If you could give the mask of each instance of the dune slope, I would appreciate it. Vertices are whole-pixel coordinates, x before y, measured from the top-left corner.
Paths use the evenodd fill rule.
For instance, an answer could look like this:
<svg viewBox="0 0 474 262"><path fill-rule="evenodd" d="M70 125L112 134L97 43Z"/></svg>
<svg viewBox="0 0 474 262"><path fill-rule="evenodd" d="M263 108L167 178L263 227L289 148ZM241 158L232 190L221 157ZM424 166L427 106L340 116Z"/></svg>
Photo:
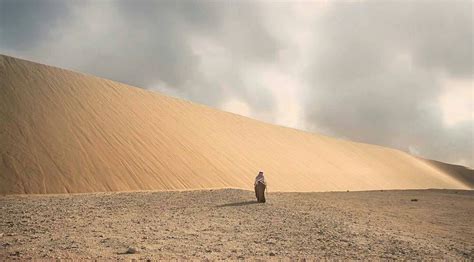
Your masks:
<svg viewBox="0 0 474 262"><path fill-rule="evenodd" d="M469 186L442 169L402 152L383 147L340 140L283 127L272 125L186 101L99 78L5 56L0 56L0 193L63 193L142 190L165 190L232 187L251 189L257 170L265 170L270 191L318 191L341 190L447 188L467 189Z"/></svg>

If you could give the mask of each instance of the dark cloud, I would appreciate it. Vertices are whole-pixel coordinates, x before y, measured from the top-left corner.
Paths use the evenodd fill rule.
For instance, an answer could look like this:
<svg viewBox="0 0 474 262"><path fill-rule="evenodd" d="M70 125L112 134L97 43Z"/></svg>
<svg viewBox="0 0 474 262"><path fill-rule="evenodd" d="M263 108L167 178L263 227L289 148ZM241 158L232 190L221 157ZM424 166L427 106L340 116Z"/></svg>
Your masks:
<svg viewBox="0 0 474 262"><path fill-rule="evenodd" d="M159 80L175 88L183 88L187 81L192 80L196 77L199 59L193 52L188 39L189 35L194 29L212 23L208 20L215 20L215 9L204 4L200 6L194 2L189 2L191 8L177 2L167 1L129 1L125 0L115 2L113 7L117 10L117 16L121 22L121 26L112 28L116 37L111 38L113 49L108 51L106 45L102 45L105 50L98 50L98 59L90 58L90 66L100 75L126 83L142 87L147 87ZM107 57L101 57L101 54L107 54ZM203 16L206 12L210 16Z"/></svg>
<svg viewBox="0 0 474 262"><path fill-rule="evenodd" d="M188 1L184 2L176 1L124 1L115 2L122 24L127 27L120 28L118 34L125 36L118 40L124 41L124 50L122 58L120 52L111 54L109 59L119 58L116 64L123 65L123 70L113 68L104 75L114 74L112 78L121 79L125 82L140 86L148 86L154 80L159 79L176 88L182 88L187 80L195 80L199 59L193 52L191 45L191 37L196 35L209 38L226 48L233 57L236 63L270 60L276 51L275 42L262 27L260 22L256 16L254 8L243 4L238 6L237 11L230 3ZM137 74L136 67L145 70ZM258 42L249 41L249 39L263 40Z"/></svg>
<svg viewBox="0 0 474 262"><path fill-rule="evenodd" d="M179 90L189 98L196 101L216 106L224 99L228 91L223 90L222 83L235 90L235 93L252 105L259 106L258 101L254 101L253 96L247 95L246 88L243 83L238 81L245 72L245 64L252 63L264 63L272 61L278 48L276 42L265 29L259 17L258 6L245 3L237 4L229 2L179 1L120 1L115 3L120 18L124 26L117 34L126 35L118 40L124 43L113 49L113 53L98 51L102 53L110 53L106 58L97 53L97 59L91 59L90 64L85 68L94 68L94 73L123 82L142 87L152 87L158 80L163 82L170 87ZM199 57L193 52L191 39L195 36L208 39L227 51L228 59L234 64L221 74L218 79L210 79L203 74L200 67L203 57ZM273 103L269 102L264 105L271 107Z"/></svg>
<svg viewBox="0 0 474 262"><path fill-rule="evenodd" d="M57 38L63 35L70 40L58 48L69 58L64 67L74 64L73 69L141 87L152 88L161 83L184 94L187 98L215 106L219 106L229 92L229 88L235 89L230 92L239 96L251 105L272 107L271 98L266 98L264 103L258 103L252 95L252 87L241 86L242 82L231 82L246 73L246 64L265 64L273 61L278 50L278 43L265 29L260 16L259 5L245 2L177 1L122 0L113 2L83 1L76 2L56 1L17 1L1 0L2 20L0 27L1 37L0 48L18 51L40 61L48 56L57 57L58 50L46 50L31 51L47 40L53 45L62 40ZM227 59L231 65L212 80L203 73L201 66L204 57L199 57L195 52L192 45L193 37L204 38L226 51ZM90 15L87 8L92 6L104 12L103 20L97 22L97 28L106 24L107 28L103 35L95 35L80 25L90 23ZM56 38L51 39L50 32L56 32ZM72 24L77 26L72 30L68 29Z"/></svg>
<svg viewBox="0 0 474 262"><path fill-rule="evenodd" d="M472 120L457 127L446 127L441 118L442 114L437 102L442 90L440 82L442 76L472 78L472 3L468 1L441 2L427 1L404 2L378 1L366 1L364 2L335 4L328 10L327 14L318 21L318 26L323 37L317 44L319 48L310 72L311 88L307 103L308 121L317 123L321 128L331 134L359 141L389 146L409 151L412 146L424 156L454 162L463 159L473 165Z"/></svg>
<svg viewBox="0 0 474 262"><path fill-rule="evenodd" d="M59 24L61 20L67 18L70 14L70 6L63 1L59 0L45 0L41 1L31 0L0 0L0 47L11 49L22 50L27 49L33 45L39 44L37 42L45 41L50 35L50 30Z"/></svg>

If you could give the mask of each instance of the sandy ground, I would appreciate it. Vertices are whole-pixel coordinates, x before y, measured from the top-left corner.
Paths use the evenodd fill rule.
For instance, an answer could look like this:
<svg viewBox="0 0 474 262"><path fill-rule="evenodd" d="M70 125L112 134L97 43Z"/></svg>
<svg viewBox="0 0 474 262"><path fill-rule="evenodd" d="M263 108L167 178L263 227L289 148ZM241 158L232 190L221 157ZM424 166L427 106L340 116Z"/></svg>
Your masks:
<svg viewBox="0 0 474 262"><path fill-rule="evenodd" d="M13 195L0 197L0 260L21 259L83 258L90 259L261 259L283 258L400 259L474 259L474 191L434 190L313 193L269 193L266 205L254 203L254 192L232 189L199 191L161 192L100 193L68 195ZM126 254L129 247L135 248L136 253Z"/></svg>

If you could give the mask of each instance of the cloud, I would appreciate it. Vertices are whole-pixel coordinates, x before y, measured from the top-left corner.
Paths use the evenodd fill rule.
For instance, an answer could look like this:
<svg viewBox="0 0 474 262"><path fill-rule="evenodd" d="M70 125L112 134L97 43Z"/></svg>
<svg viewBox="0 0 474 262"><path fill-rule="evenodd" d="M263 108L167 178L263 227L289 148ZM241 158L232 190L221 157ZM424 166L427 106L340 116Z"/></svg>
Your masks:
<svg viewBox="0 0 474 262"><path fill-rule="evenodd" d="M8 1L2 2L2 12L1 39L11 39L6 42L0 42L0 48L7 50L14 54L27 55L28 58L92 74L141 87L159 90L175 89L189 99L217 106L230 95L239 95L254 107L272 107L271 95L255 86L246 86L242 79L247 67L273 62L278 50L278 43L267 31L260 18L260 5L248 3L189 1L184 2L168 1L123 1L83 1L75 3L70 2L50 1L43 2L31 1L22 2ZM213 53L202 53L199 45L202 41L223 52L212 57L202 57ZM208 63L218 55L222 55L221 63ZM262 92L264 101L255 101ZM212 74L215 70L220 74ZM21 48L15 48L20 43Z"/></svg>
<svg viewBox="0 0 474 262"><path fill-rule="evenodd" d="M443 121L439 98L443 91L443 77L452 78L456 77L467 78L472 84L472 3L459 1L449 2L422 1L406 2L367 1L363 2L334 4L318 22L318 29L323 36L317 44L317 53L308 73L311 84L307 101L307 119L330 134L360 141L390 146L408 151L415 146L422 156L454 162L464 159L474 166L473 153L473 120L469 119L456 126L446 126Z"/></svg>
<svg viewBox="0 0 474 262"><path fill-rule="evenodd" d="M27 49L39 41L43 41L49 38L51 28L58 26L62 20L68 18L70 8L62 1L49 0L41 1L26 1L2 0L0 3L0 46L7 49L23 50Z"/></svg>

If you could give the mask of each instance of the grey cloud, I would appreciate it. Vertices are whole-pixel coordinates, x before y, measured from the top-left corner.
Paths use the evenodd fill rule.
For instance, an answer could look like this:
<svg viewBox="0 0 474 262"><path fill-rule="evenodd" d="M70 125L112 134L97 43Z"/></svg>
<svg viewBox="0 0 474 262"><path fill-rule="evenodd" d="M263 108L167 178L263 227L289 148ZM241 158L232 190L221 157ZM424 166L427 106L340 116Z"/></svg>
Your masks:
<svg viewBox="0 0 474 262"><path fill-rule="evenodd" d="M121 1L116 3L116 8L127 27L120 29L121 33L129 32L124 42L123 50L128 50L123 53L115 49L106 59L92 60L89 67L95 67L94 72L106 77L137 86L148 87L158 80L165 82L168 86L180 90L189 99L215 106L225 99L227 93L219 84L224 82L233 88L233 93L240 97L253 106L258 106L262 104L247 92L248 88L239 81L241 74L245 74L245 63L262 63L271 62L278 48L276 42L265 30L260 20L258 6L245 3L190 1L183 2L169 1ZM200 61L207 58L195 55L190 44L190 38L195 35L208 38L227 50L233 65L224 75L219 75L220 79L207 79L200 71ZM270 102L265 103L268 107L272 106L271 98L267 98ZM136 34L137 30L146 34Z"/></svg>
<svg viewBox="0 0 474 262"><path fill-rule="evenodd" d="M121 58L120 49L111 54L108 59L120 59L113 65L120 65L124 68L110 67L110 60L106 60L108 64L97 68L104 75L131 84L142 86L149 86L155 80L162 80L174 88L185 88L186 81L192 80L199 83L198 68L200 58L194 54L190 45L190 39L195 33L212 39L228 50L236 64L235 68L237 73L241 70L240 64L248 62L260 62L271 61L277 49L275 42L262 27L261 21L259 21L257 6L244 3L238 5L226 2L172 1L124 1L115 2L122 21L128 27L120 28L120 34L126 34L124 45L125 52ZM227 77L233 77L230 71Z"/></svg>
<svg viewBox="0 0 474 262"><path fill-rule="evenodd" d="M335 135L359 141L389 146L408 151L410 146L415 146L426 157L454 162L464 159L474 166L472 134L473 130L472 120L457 127L446 127L443 123L437 100L441 92L440 79L443 73L455 77L472 78L472 2L441 2L425 1L407 2L367 1L354 3L335 4L318 23L324 39L317 43L319 47L314 64L309 72L312 86L307 101L307 118L309 122L315 122L323 130Z"/></svg>
<svg viewBox="0 0 474 262"><path fill-rule="evenodd" d="M199 58L193 52L187 38L192 29L187 27L188 23L186 19L192 11L180 8L176 3L164 1L157 2L153 1L119 1L114 3L112 12L116 12L120 22L120 26L112 26L112 36L109 40L111 45L101 44L101 49L93 50L88 63L83 67L87 69L92 68L95 74L140 87L148 87L156 82L161 81L174 88L184 88L186 82L196 77ZM195 15L192 21L197 24L199 17ZM211 17L215 11L209 8L208 12ZM196 6L196 11L201 6Z"/></svg>
<svg viewBox="0 0 474 262"><path fill-rule="evenodd" d="M50 39L49 32L53 31L65 35L70 39L71 46L59 46L71 62L59 66L77 65L73 69L141 87L152 88L158 83L164 83L170 88L175 89L189 99L218 107L228 93L219 85L224 82L235 90L231 91L251 105L272 107L272 98L267 98L265 103L257 103L247 90L253 87L240 86L240 82L230 82L246 73L246 64L259 63L263 64L272 62L278 49L278 43L266 30L261 20L259 5L249 2L175 1L124 0L112 2L88 1L71 2L61 1L17 1L1 0L2 21L0 25L1 39L9 39L0 45L2 49L18 51L40 61L46 56L58 56L54 53L47 53L42 50L34 50L43 42L54 44L60 39ZM232 65L228 70L219 75L220 79L207 79L200 66L205 57L199 57L194 51L191 42L193 36L206 37L226 50ZM87 29L79 28L68 32L70 24L87 24L88 14L77 13L80 7L91 6L102 8L104 13L113 14L114 21L108 21L105 15L104 20L97 22L107 24L107 32L100 36L94 35L90 37ZM67 59L57 59L63 61Z"/></svg>
<svg viewBox="0 0 474 262"><path fill-rule="evenodd" d="M415 2L408 8L407 12L411 11L413 15L407 19L403 20L405 28L409 30L403 37L412 40L416 55L415 59L419 62L421 66L437 68L444 70L454 76L465 77L472 77L473 71L473 1L441 1L423 2Z"/></svg>
<svg viewBox="0 0 474 262"><path fill-rule="evenodd" d="M64 2L66 1L54 0L37 1L33 0L0 0L0 47L19 50L25 50L41 41L47 40L50 34L50 30L59 24L61 20L67 18L70 14L70 10L69 5Z"/></svg>

